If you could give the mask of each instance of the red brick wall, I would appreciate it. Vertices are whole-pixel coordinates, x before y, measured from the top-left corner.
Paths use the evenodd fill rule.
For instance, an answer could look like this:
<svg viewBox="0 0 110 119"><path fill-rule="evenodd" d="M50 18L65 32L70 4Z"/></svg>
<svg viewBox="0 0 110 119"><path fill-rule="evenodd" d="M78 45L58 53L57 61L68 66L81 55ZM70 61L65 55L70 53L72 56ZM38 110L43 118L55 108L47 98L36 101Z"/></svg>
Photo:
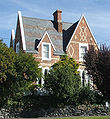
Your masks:
<svg viewBox="0 0 110 119"><path fill-rule="evenodd" d="M71 40L69 45L67 51L68 56L73 58L78 61L79 59L79 43L86 43L89 45L87 46L94 45L95 45L96 48L97 46L95 42L95 39L93 37L87 24L84 17L83 16L79 24L73 37L72 40Z"/></svg>
<svg viewBox="0 0 110 119"><path fill-rule="evenodd" d="M55 63L59 61L60 57L61 56L56 56L52 53L54 53L54 50L51 44L51 60L42 60L42 44L43 42L50 43L50 41L47 34L46 34L39 47L38 48L38 54L34 54L34 56L36 59L36 61L39 61L42 67L43 66L49 66L49 67Z"/></svg>

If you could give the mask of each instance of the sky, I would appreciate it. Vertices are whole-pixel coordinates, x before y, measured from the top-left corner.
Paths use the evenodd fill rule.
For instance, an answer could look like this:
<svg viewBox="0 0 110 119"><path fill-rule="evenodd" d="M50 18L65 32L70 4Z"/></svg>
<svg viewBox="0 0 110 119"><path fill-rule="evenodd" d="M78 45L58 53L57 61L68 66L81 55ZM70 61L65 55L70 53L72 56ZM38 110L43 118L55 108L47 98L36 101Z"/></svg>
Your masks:
<svg viewBox="0 0 110 119"><path fill-rule="evenodd" d="M58 9L62 10L62 21L66 22L70 22L73 23L80 19L83 14L85 15L87 21L96 40L99 46L101 44L106 44L110 46L110 0L0 0L0 39L2 39L4 43L6 43L9 48L9 46L11 35L11 30L14 29L16 33L17 15L19 10L20 12L21 10L22 15L25 16L37 18L53 20L53 16L52 14Z"/></svg>

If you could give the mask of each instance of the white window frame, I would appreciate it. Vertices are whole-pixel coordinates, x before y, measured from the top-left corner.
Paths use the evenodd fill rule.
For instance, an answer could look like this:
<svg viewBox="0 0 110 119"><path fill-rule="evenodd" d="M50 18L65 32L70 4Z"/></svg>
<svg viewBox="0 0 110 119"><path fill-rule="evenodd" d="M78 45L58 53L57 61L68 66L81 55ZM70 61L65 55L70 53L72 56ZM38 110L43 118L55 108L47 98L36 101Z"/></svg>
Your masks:
<svg viewBox="0 0 110 119"><path fill-rule="evenodd" d="M18 41L16 44L16 53L19 53L20 49L20 46Z"/></svg>
<svg viewBox="0 0 110 119"><path fill-rule="evenodd" d="M51 60L51 45L52 44L48 43L43 42L42 45L42 60ZM45 58L44 56L44 52L43 54L44 49L43 45L49 45L49 58Z"/></svg>
<svg viewBox="0 0 110 119"><path fill-rule="evenodd" d="M79 61L84 61L82 57L81 59L81 50L80 49L82 46L87 47L87 51L88 49L88 44L86 43L79 43Z"/></svg>

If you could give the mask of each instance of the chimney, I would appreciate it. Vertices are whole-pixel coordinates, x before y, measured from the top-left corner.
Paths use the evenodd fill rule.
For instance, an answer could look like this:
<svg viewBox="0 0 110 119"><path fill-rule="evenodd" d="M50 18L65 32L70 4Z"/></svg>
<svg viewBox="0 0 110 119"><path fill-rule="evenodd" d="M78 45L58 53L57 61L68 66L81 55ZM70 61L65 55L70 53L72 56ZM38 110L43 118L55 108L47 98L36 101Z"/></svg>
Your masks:
<svg viewBox="0 0 110 119"><path fill-rule="evenodd" d="M54 19L54 26L58 32L62 32L62 11L61 10L57 10L53 13Z"/></svg>

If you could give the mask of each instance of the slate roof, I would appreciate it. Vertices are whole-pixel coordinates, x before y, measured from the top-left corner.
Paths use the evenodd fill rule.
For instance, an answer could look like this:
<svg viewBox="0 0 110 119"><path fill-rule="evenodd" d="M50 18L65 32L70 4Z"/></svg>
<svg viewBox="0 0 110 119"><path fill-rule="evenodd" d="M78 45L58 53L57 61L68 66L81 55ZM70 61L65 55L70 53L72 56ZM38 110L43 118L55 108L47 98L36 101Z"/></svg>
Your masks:
<svg viewBox="0 0 110 119"><path fill-rule="evenodd" d="M32 53L37 53L37 49L36 48L46 31L49 35L52 42L56 50L54 53L54 54L58 54L60 55L64 54L64 52L69 41L78 23L78 20L76 23L72 24L73 23L62 22L62 33L59 33L54 27L54 21L50 20L46 20L35 18L26 17L22 16L24 31L25 38L26 44L26 51Z"/></svg>

